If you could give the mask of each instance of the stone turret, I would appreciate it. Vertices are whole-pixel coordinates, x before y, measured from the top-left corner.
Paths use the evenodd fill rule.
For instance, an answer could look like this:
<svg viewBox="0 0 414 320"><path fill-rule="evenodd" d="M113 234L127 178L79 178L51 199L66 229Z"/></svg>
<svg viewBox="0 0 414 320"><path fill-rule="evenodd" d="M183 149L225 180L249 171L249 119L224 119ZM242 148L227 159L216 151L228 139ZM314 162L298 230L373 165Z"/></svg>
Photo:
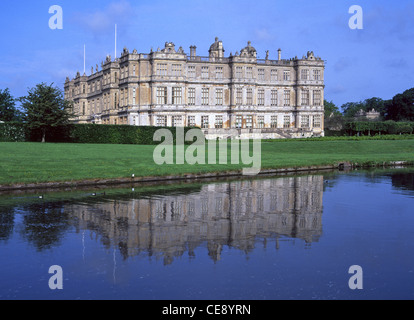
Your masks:
<svg viewBox="0 0 414 320"><path fill-rule="evenodd" d="M210 46L209 53L209 57L219 58L223 58L224 56L224 51L225 51L223 47L222 41L219 40L217 36L215 39L215 42Z"/></svg>
<svg viewBox="0 0 414 320"><path fill-rule="evenodd" d="M257 53L256 49L252 46L250 41L248 41L248 45L246 47L241 50L240 55L242 57L255 58L257 57Z"/></svg>

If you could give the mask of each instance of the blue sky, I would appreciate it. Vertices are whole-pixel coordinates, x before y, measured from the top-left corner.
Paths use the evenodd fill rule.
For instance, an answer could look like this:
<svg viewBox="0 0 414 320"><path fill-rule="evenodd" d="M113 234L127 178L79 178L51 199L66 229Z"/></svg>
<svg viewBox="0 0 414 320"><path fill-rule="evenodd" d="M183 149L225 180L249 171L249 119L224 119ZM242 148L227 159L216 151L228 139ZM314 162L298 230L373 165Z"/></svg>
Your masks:
<svg viewBox="0 0 414 320"><path fill-rule="evenodd" d="M190 45L197 45L197 55L207 56L209 47L216 36L223 41L226 56L240 50L250 41L257 50L259 58L264 58L267 49L271 59L277 59L277 48L282 48L282 58L301 57L309 50L327 61L325 75L325 98L332 101L339 106L349 101L359 101L373 97L388 99L405 90L414 87L414 60L411 56L414 48L414 1L352 0L255 0L174 0L92 0L88 1L66 0L0 1L0 24L2 32L2 46L0 52L0 89L9 88L13 96L18 97L26 94L28 88L41 82L54 83L62 88L66 77L73 78L78 70L83 73L83 47L86 43L86 74L90 73L91 66L98 64L109 54L114 55L114 24L118 26L118 57L124 45L130 50L136 49L144 54L163 46L166 41L173 41L177 48L181 45L188 54ZM63 8L63 30L53 30L49 28L49 8L54 4ZM348 11L351 5L360 5L363 10L363 30L351 30L347 24L352 15Z"/></svg>

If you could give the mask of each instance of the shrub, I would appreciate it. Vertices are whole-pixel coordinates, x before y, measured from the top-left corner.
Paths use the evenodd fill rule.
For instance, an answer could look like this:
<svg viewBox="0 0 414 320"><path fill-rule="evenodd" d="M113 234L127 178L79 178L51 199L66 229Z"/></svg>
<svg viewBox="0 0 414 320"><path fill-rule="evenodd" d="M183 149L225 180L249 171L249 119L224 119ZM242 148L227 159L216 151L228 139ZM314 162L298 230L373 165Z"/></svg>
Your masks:
<svg viewBox="0 0 414 320"><path fill-rule="evenodd" d="M153 145L161 143L158 141L153 141L154 134L157 130L162 128L171 130L175 143L176 139L176 128L174 127L135 126L123 125L109 125L87 124L75 124L71 126L70 139L66 142L81 143L125 144ZM185 127L184 133L193 128L191 127Z"/></svg>
<svg viewBox="0 0 414 320"><path fill-rule="evenodd" d="M23 123L13 122L6 122L4 123L0 123L0 142L22 142L26 141L26 132L25 127Z"/></svg>
<svg viewBox="0 0 414 320"><path fill-rule="evenodd" d="M345 124L345 128L346 132L350 135L365 135L388 134L409 134L413 133L414 129L414 122L397 122L391 120L387 121L365 121L349 122Z"/></svg>

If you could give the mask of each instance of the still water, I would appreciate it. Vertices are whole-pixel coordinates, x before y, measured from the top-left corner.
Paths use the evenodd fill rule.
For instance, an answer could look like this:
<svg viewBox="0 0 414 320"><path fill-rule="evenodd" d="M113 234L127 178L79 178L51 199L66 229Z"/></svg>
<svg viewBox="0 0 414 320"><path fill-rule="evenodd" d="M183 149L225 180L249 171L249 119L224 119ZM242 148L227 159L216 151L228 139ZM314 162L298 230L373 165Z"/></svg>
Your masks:
<svg viewBox="0 0 414 320"><path fill-rule="evenodd" d="M210 182L136 186L117 188L44 192L41 199L38 192L0 194L0 299L198 299L414 299L414 169L385 170L317 173L302 175L214 181ZM48 282L53 275L48 272L51 265L61 266L63 274L63 289L50 290ZM362 289L351 290L348 283L353 274L348 272L351 265L362 267Z"/></svg>

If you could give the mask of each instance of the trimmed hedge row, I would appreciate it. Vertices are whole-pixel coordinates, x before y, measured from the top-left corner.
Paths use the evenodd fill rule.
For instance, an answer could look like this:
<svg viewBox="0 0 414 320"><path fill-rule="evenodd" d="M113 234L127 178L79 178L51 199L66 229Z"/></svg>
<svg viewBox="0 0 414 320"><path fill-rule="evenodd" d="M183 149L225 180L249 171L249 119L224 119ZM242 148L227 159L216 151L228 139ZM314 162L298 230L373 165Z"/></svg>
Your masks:
<svg viewBox="0 0 414 320"><path fill-rule="evenodd" d="M80 124L72 124L64 127L52 128L48 131L46 138L47 142L85 143L98 144L131 144L152 145L159 144L159 141L153 141L154 133L159 129L170 129L175 143L176 139L176 127L170 127L139 126L119 125ZM23 123L10 123L0 123L0 142L19 142L30 141L37 142L41 141L41 136L39 132L31 131L25 127ZM185 133L194 127L185 127L184 130Z"/></svg>
<svg viewBox="0 0 414 320"><path fill-rule="evenodd" d="M7 123L0 123L0 142L22 142L26 141L26 129L23 123L9 122L5 122Z"/></svg>
<svg viewBox="0 0 414 320"><path fill-rule="evenodd" d="M414 131L414 122L397 122L390 120L388 121L369 121L349 122L345 124L344 129L349 135L363 134L364 135L389 134L412 134Z"/></svg>
<svg viewBox="0 0 414 320"><path fill-rule="evenodd" d="M160 143L160 141L154 141L153 139L155 132L159 129L169 129L173 135L174 143L176 140L176 127L137 126L121 125L108 125L86 124L76 124L72 126L70 136L67 142L78 143L126 144L154 145ZM194 127L184 127L184 133L193 128Z"/></svg>

